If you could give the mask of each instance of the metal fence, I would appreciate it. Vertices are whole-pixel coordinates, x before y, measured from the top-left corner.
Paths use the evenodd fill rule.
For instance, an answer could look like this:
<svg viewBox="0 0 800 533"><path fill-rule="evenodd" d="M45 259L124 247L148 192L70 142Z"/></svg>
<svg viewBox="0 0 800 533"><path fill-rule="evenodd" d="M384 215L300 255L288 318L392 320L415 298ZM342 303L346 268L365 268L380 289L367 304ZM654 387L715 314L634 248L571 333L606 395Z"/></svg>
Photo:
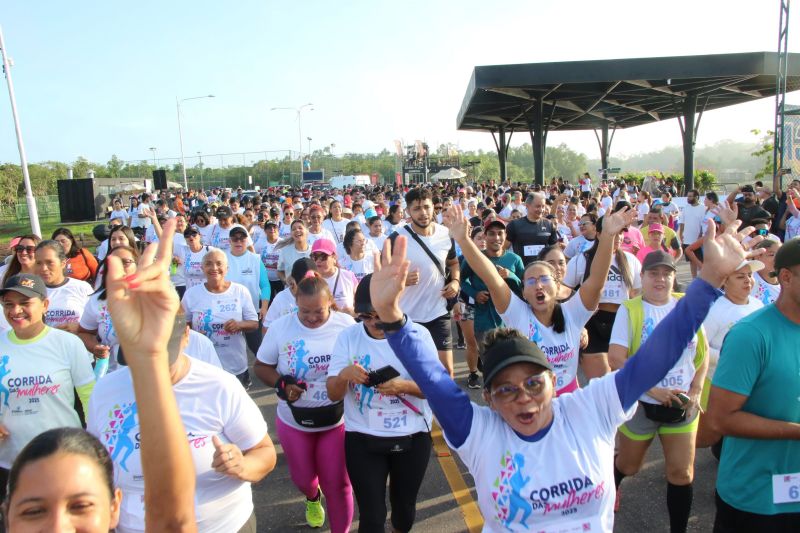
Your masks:
<svg viewBox="0 0 800 533"><path fill-rule="evenodd" d="M19 223L30 219L28 207L25 198L21 197L14 203L0 203L0 223ZM35 200L40 220L60 220L59 200L57 195L35 196Z"/></svg>

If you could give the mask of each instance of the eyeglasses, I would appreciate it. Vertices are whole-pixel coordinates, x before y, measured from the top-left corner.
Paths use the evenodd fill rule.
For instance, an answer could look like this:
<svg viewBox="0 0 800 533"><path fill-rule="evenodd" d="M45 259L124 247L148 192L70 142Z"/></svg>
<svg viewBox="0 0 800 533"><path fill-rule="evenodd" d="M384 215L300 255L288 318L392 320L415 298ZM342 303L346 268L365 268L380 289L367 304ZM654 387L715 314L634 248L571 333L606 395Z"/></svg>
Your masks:
<svg viewBox="0 0 800 533"><path fill-rule="evenodd" d="M378 318L377 314L373 313L363 313L357 315L357 319L362 322L373 320Z"/></svg>
<svg viewBox="0 0 800 533"><path fill-rule="evenodd" d="M543 392L549 379L549 370L542 373L530 376L523 381L521 387L509 384L501 385L494 389L490 392L491 398L499 403L510 403L517 400L521 392L524 390L526 394L533 397L537 396Z"/></svg>
<svg viewBox="0 0 800 533"><path fill-rule="evenodd" d="M327 260L330 254L326 254L321 252L315 252L310 255L311 259L315 261L320 260Z"/></svg>
<svg viewBox="0 0 800 533"><path fill-rule="evenodd" d="M17 245L14 249L16 253L24 253L33 254L36 248L35 246L31 246Z"/></svg>
<svg viewBox="0 0 800 533"><path fill-rule="evenodd" d="M242 242L246 241L247 237L243 236L234 236L230 237L230 239L231 242Z"/></svg>
<svg viewBox="0 0 800 533"><path fill-rule="evenodd" d="M553 280L552 276L548 275L542 275L540 276L531 276L526 278L524 282L525 286L535 286L537 283L541 283L543 285L549 285Z"/></svg>

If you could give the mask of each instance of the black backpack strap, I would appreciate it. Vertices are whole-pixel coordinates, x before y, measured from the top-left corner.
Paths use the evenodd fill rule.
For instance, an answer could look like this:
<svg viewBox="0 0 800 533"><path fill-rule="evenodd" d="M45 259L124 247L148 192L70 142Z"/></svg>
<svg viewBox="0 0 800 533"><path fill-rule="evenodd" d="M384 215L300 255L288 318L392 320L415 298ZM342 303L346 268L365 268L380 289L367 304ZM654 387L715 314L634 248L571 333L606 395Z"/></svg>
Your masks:
<svg viewBox="0 0 800 533"><path fill-rule="evenodd" d="M436 266L443 278L447 278L446 277L445 269L436 257L428 247L421 239L417 233L412 230L409 226L405 226L406 230L417 243L425 252Z"/></svg>

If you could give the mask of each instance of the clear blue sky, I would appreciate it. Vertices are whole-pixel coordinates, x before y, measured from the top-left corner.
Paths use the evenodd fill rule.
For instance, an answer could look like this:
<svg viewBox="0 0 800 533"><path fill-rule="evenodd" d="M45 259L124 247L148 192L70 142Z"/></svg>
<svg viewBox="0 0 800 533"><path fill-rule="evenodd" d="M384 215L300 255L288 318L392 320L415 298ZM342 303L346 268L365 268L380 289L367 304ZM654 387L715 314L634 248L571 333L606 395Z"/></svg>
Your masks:
<svg viewBox="0 0 800 533"><path fill-rule="evenodd" d="M150 159L153 145L159 158L180 156L174 99L213 93L217 98L183 103L184 149L189 154L298 149L297 124L293 112L269 112L270 107L316 104L303 118L303 151L307 150L306 136L312 137L312 149L335 143L335 152L375 152L392 147L394 139L424 139L433 145L455 141L463 149L494 149L490 135L456 132L455 119L474 65L488 64L776 50L779 0L673 0L669 2L557 0L435 1L274 1L142 0L135 3L45 0L4 3L0 18L8 50L16 65L12 71L29 161L72 160L79 156L103 163L114 153L124 160ZM724 138L751 140L750 128L772 128L774 101L770 100L707 113L701 124L698 145L710 144ZM674 121L620 132L615 136L612 154L630 154L679 143L678 125ZM0 161L19 162L5 84L0 89ZM598 155L594 135L590 132L553 134L548 144L564 142L594 158ZM800 6L791 15L790 51L800 51ZM690 18L689 29L682 30L683 18ZM520 134L514 144L529 140ZM789 102L800 102L800 96L792 95Z"/></svg>

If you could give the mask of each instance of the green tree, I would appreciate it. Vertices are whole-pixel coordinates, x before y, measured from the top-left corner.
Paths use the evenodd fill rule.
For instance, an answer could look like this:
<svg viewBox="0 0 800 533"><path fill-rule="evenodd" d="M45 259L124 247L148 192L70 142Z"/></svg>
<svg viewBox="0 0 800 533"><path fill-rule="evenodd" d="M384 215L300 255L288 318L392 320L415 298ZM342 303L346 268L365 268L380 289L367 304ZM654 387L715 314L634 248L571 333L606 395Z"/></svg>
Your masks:
<svg viewBox="0 0 800 533"><path fill-rule="evenodd" d="M108 162L106 166L107 166L108 173L111 178L119 178L121 173L122 167L122 162L116 154L112 154L111 158Z"/></svg>
<svg viewBox="0 0 800 533"><path fill-rule="evenodd" d="M759 137L759 145L757 149L750 154L764 162L763 166L754 175L754 180L759 180L773 175L773 162L772 158L774 146L773 140L774 132L768 130L764 136L761 136L761 131L757 129L750 130L755 136Z"/></svg>

